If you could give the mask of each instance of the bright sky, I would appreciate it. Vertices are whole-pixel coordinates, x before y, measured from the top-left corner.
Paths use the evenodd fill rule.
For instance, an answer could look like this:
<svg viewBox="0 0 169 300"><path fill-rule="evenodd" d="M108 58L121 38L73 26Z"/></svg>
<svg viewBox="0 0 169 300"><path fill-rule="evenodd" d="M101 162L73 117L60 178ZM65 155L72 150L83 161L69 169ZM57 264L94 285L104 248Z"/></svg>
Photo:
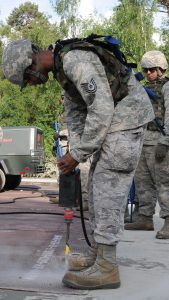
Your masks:
<svg viewBox="0 0 169 300"><path fill-rule="evenodd" d="M44 13L52 16L53 21L56 15L53 11L53 9L50 0L0 0L0 18L4 23L14 8L16 8L28 1L30 1L33 3L37 4L39 8L39 11L44 12ZM81 0L80 13L81 15L86 16L91 13L95 9L100 13L104 14L105 16L107 15L109 10L118 3L118 0L105 0L107 1L99 0Z"/></svg>

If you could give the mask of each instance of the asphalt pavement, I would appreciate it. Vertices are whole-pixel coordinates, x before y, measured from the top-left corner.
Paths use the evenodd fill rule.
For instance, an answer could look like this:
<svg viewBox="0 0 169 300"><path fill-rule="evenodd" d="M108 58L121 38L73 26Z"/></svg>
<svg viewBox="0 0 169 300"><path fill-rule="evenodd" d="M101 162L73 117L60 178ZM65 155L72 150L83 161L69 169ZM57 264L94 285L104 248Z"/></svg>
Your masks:
<svg viewBox="0 0 169 300"><path fill-rule="evenodd" d="M90 291L69 289L64 287L61 281L63 276L66 271L66 260L64 252L65 242L65 232L66 228L63 218L63 208L59 208L57 204L51 204L48 197L47 192L52 192L57 194L58 189L57 180L48 180L33 179L29 180L22 180L21 189L17 190L0 193L0 299L9 300L100 300L169 300L169 240L159 240L155 238L156 231L160 229L164 222L159 217L159 207L156 208L156 213L154 217L155 231L125 231L117 248L117 257L119 265L121 280L121 287L114 290L96 290ZM82 251L86 251L88 247L84 239L78 212L75 212L75 217L71 226L70 247L72 252ZM42 193L43 189L47 194ZM86 224L88 229L88 220Z"/></svg>

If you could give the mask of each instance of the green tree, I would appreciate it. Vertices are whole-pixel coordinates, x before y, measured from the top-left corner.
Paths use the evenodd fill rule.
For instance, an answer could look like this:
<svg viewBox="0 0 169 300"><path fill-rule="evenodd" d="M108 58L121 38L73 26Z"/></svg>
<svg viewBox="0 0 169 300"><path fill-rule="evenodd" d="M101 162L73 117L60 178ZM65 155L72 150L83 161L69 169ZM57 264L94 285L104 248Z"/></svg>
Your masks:
<svg viewBox="0 0 169 300"><path fill-rule="evenodd" d="M55 10L60 18L61 18L60 23L60 28L63 35L68 37L69 36L74 37L77 35L78 19L77 17L78 13L79 3L80 5L80 0L53 0L53 3L52 0L51 1Z"/></svg>
<svg viewBox="0 0 169 300"><path fill-rule="evenodd" d="M155 30L153 26L153 15L156 10L156 1L136 0L121 0L119 5L114 9L114 15L109 20L109 28L111 27L114 34L118 37L121 42L122 47L127 56L136 62L139 62L144 52L150 49L155 48L152 37Z"/></svg>
<svg viewBox="0 0 169 300"><path fill-rule="evenodd" d="M49 82L44 85L36 87L30 86L26 88L21 92L19 88L15 85L11 84L9 81L5 80L0 81L0 90L2 93L0 100L0 122L1 126L17 126L32 125L37 126L43 129L45 138L46 152L48 157L51 157L51 149L53 142L54 125L54 121L57 120L62 108L60 104L60 97L61 91L59 86L56 81L51 79Z"/></svg>
<svg viewBox="0 0 169 300"><path fill-rule="evenodd" d="M7 23L13 28L14 28L19 31L21 28L26 26L31 28L31 26L34 20L43 18L44 20L48 20L47 19L44 15L44 14L38 11L38 5L34 4L33 3L28 1L23 4L21 4L18 8L14 8L14 9L8 18Z"/></svg>
<svg viewBox="0 0 169 300"><path fill-rule="evenodd" d="M165 55L167 59L168 62L169 60L169 18L165 18L159 31L160 39L160 43L159 50L161 50ZM158 0L158 11L161 12L165 13L169 15L169 0ZM164 9L165 7L166 9L166 10ZM169 71L168 72L169 74Z"/></svg>
<svg viewBox="0 0 169 300"><path fill-rule="evenodd" d="M21 92L19 87L12 84L5 79L1 68L0 77L1 75L0 90L0 116L1 126L32 125L38 126L44 130L45 142L47 156L51 157L51 146L53 142L54 122L58 117L60 107L59 98L60 100L61 89L51 74L48 82L42 86L30 87L26 88ZM13 10L7 21L9 23L3 25L0 29L1 37L4 37L4 41L14 40L18 38L28 38L33 42L43 48L45 48L60 37L59 27L55 24L51 24L46 16L38 11L38 6L26 1L26 3ZM0 46L0 50L2 52L3 44L1 41Z"/></svg>
<svg viewBox="0 0 169 300"><path fill-rule="evenodd" d="M3 28L3 32L0 34L6 35L8 39L13 40L23 38L30 38L32 42L37 43L41 47L45 47L49 45L53 40L60 38L60 30L57 24L52 24L48 21L50 16L47 16L43 13L39 12L38 5L32 3L28 1L12 11L7 20L7 24Z"/></svg>
<svg viewBox="0 0 169 300"><path fill-rule="evenodd" d="M100 15L98 19L98 16L96 11L95 13L90 15L86 18L79 18L78 21L79 26L78 27L79 36L84 37L85 37L91 34L92 33L100 34L101 35L112 34L112 31L110 32L109 27L108 29L107 19L101 15Z"/></svg>
<svg viewBox="0 0 169 300"><path fill-rule="evenodd" d="M59 39L76 36L84 37L92 33L113 35L120 40L124 53L127 54L128 60L139 62L144 52L155 47L152 41L152 34L154 33L153 22L153 14L156 9L156 0L152 1L134 0L123 0L119 1L119 5L112 10L112 14L109 18L105 18L96 12L85 19L78 15L78 8L81 0L49 0L55 11L60 18L59 22L51 25L49 17L39 12L38 6L28 1L12 11L7 21L7 24L0 24L0 34L1 38L0 47L0 53L2 53L3 46L3 41L9 40L14 40L18 38L28 38L33 42L43 48ZM0 115L1 125L34 125L38 126L44 130L46 151L49 158L51 155L51 147L53 142L54 120L57 120L60 112L62 108L59 102L60 99L61 89L52 74L45 85L25 88L21 93L19 88L6 80L3 75L2 71L0 71ZM166 46L168 45L167 34L166 30L165 39Z"/></svg>
<svg viewBox="0 0 169 300"><path fill-rule="evenodd" d="M169 62L169 18L166 20L165 21L162 26L161 33L161 44L159 48L159 50L160 50L164 53L166 57L168 62Z"/></svg>

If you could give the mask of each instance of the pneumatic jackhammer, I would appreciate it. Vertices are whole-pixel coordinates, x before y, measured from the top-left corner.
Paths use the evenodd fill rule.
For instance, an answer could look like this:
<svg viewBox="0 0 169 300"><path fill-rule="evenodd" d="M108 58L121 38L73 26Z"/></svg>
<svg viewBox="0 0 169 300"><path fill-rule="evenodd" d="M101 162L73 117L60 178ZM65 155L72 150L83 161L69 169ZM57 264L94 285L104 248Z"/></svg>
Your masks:
<svg viewBox="0 0 169 300"><path fill-rule="evenodd" d="M66 239L66 245L65 254L68 254L69 250L70 224L72 223L74 215L74 208L82 205L81 192L81 187L80 170L79 168L75 168L69 175L66 175L61 172L59 174L59 206L65 207L64 208L64 220L67 226ZM60 143L59 126L58 122L55 121L55 127L54 144L54 148L57 153L57 157L61 158L63 156L62 147ZM83 215L81 214L82 219L83 219ZM84 220L81 221L84 222Z"/></svg>
<svg viewBox="0 0 169 300"><path fill-rule="evenodd" d="M79 205L81 194L80 170L77 167L76 169L72 171L69 175L65 175L62 173L60 173L59 180L59 206L65 207L64 208L64 220L67 225L66 241L66 245L65 254L68 254L69 250L69 244L70 228L70 224L71 224L73 220L74 212L73 208L77 207Z"/></svg>

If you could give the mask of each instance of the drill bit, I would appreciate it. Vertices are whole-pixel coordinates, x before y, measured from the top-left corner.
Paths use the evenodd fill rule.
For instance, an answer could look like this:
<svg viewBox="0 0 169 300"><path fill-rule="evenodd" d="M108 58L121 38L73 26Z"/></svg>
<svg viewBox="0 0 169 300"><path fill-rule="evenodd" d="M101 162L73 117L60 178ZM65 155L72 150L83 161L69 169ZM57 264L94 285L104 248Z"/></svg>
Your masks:
<svg viewBox="0 0 169 300"><path fill-rule="evenodd" d="M70 223L67 223L66 239L66 243L65 254L66 256L70 251L69 243L70 229Z"/></svg>

